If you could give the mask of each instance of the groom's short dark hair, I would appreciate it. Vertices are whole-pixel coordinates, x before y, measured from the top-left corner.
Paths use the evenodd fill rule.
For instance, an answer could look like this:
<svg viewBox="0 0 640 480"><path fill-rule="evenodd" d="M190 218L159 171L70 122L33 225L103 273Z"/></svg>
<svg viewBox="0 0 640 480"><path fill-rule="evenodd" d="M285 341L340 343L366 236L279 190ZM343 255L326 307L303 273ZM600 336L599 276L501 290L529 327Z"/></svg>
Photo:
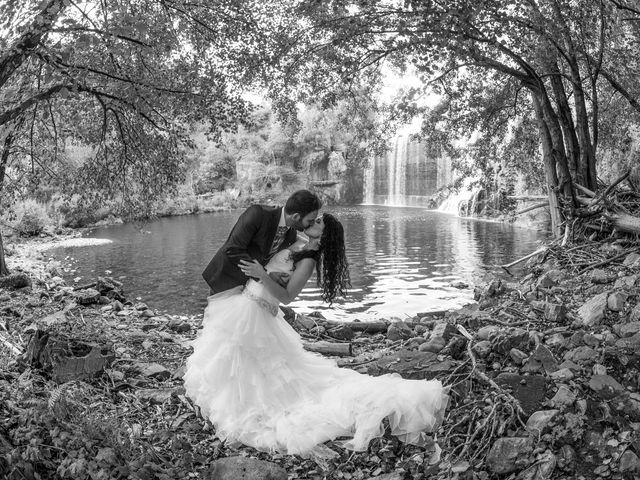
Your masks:
<svg viewBox="0 0 640 480"><path fill-rule="evenodd" d="M312 192L303 189L295 192L289 197L285 205L284 210L286 214L293 214L298 213L303 217L314 211L320 210L322 204L321 200Z"/></svg>

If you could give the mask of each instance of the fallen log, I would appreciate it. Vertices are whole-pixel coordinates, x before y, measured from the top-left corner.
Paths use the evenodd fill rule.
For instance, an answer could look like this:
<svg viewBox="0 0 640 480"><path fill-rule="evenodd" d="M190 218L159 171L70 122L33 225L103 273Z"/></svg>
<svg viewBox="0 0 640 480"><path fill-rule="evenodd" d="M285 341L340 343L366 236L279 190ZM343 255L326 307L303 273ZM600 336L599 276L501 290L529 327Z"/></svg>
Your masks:
<svg viewBox="0 0 640 480"><path fill-rule="evenodd" d="M636 217L625 213L606 213L604 216L613 226L617 230L623 232L636 234L640 234L640 217Z"/></svg>
<svg viewBox="0 0 640 480"><path fill-rule="evenodd" d="M533 210L545 207L549 205L549 201L545 201L540 203L539 203L515 212L515 215L519 215Z"/></svg>
<svg viewBox="0 0 640 480"><path fill-rule="evenodd" d="M324 355L335 356L352 356L352 343L338 343L322 341L317 342L305 342L303 345L306 350Z"/></svg>
<svg viewBox="0 0 640 480"><path fill-rule="evenodd" d="M378 322L339 322L322 319L316 319L318 325L321 325L328 329L343 325L349 326L353 332L361 332L370 334L377 333L386 333L388 328L388 324L382 321Z"/></svg>
<svg viewBox="0 0 640 480"><path fill-rule="evenodd" d="M542 200L548 199L548 195L525 195L521 196L507 196L508 200L512 200L529 201Z"/></svg>

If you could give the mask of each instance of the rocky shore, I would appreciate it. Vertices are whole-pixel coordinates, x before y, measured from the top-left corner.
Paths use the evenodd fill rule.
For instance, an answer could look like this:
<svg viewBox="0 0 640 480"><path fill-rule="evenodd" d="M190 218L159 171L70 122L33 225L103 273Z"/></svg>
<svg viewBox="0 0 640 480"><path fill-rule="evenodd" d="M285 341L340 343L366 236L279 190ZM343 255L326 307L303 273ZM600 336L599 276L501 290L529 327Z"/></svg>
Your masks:
<svg viewBox="0 0 640 480"><path fill-rule="evenodd" d="M374 375L396 372L406 378L438 378L450 387L451 400L445 421L432 443L421 447L406 445L387 435L372 442L367 452L355 453L342 449L337 442L328 442L322 454L306 457L265 454L244 446L223 444L184 393L181 377L201 320L197 317L160 315L139 300L127 298L126 286L105 276L83 285L67 285L60 274L62 266L42 255L44 239L9 245L7 260L13 275L0 280L0 476L11 479L66 478L101 478L164 479L186 478L325 479L476 479L505 478L523 480L599 478L628 479L640 477L640 245L631 243L602 241L564 247L551 245L521 266L518 275L475 287L476 304L459 310L418 315L408 321L342 324L284 309L286 318L301 335L308 349L334 356L341 366Z"/></svg>

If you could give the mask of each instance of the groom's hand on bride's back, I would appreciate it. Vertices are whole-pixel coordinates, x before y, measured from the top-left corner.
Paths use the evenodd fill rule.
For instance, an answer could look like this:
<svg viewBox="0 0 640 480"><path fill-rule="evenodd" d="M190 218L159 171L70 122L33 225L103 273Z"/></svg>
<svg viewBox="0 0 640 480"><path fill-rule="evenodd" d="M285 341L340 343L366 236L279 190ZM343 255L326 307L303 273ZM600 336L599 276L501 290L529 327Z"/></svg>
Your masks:
<svg viewBox="0 0 640 480"><path fill-rule="evenodd" d="M272 272L268 275L281 286L286 287L288 282L290 278L290 274L289 273L279 272Z"/></svg>

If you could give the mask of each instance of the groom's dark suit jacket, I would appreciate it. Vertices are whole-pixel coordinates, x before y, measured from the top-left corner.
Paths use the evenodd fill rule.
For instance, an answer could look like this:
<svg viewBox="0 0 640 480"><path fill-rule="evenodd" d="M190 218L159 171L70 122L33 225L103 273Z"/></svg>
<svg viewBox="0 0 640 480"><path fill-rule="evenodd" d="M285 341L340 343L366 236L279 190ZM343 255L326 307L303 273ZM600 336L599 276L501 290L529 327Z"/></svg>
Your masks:
<svg viewBox="0 0 640 480"><path fill-rule="evenodd" d="M275 207L259 205L253 205L243 212L236 223L224 245L219 249L202 274L204 279L215 294L246 283L248 279L237 266L242 258L249 261L257 260L263 265L268 261L268 257L282 213L282 207ZM295 229L291 228L286 234L284 240L277 251L286 248L296 241L297 235Z"/></svg>

